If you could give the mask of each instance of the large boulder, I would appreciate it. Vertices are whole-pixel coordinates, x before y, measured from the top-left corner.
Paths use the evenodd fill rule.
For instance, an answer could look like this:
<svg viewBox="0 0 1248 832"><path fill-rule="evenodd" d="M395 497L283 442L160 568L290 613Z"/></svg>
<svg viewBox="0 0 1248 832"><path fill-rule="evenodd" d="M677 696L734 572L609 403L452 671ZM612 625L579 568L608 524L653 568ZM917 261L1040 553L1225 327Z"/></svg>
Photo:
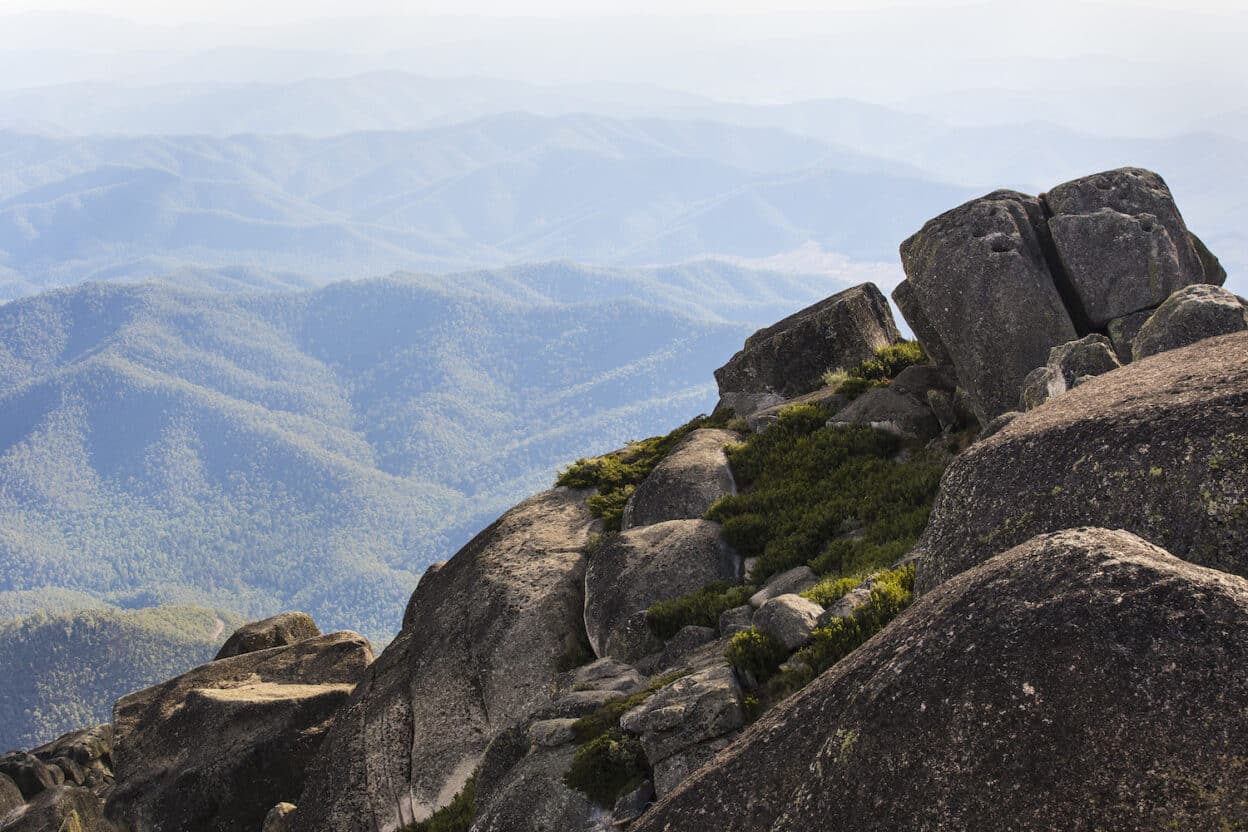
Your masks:
<svg viewBox="0 0 1248 832"><path fill-rule="evenodd" d="M937 216L900 246L908 286L893 293L907 299L908 308L922 310L922 320L910 311L906 320L935 332L924 343L938 339L956 367L959 380L981 424L1016 406L1025 375L1046 362L1050 348L1079 337L1051 275L1045 253L1049 245L1042 207L1036 198L1010 191L998 191Z"/></svg>
<svg viewBox="0 0 1248 832"><path fill-rule="evenodd" d="M12 811L24 805L25 801L23 794L14 781L5 774L0 774L0 821Z"/></svg>
<svg viewBox="0 0 1248 832"><path fill-rule="evenodd" d="M741 440L741 436L731 430L701 429L691 432L653 469L627 502L622 519L622 529L651 525L669 520L702 518L715 501L736 491L734 478L723 448L727 445Z"/></svg>
<svg viewBox="0 0 1248 832"><path fill-rule="evenodd" d="M0 756L0 774L5 776L15 783L25 798L30 799L45 790L64 783L64 773L59 767L47 763L33 754L23 751L12 751Z"/></svg>
<svg viewBox="0 0 1248 832"><path fill-rule="evenodd" d="M1192 285L1175 292L1143 323L1132 341L1133 358L1137 359L1189 345L1208 338L1248 330L1248 303L1226 289L1209 285Z"/></svg>
<svg viewBox="0 0 1248 832"><path fill-rule="evenodd" d="M306 770L336 712L343 706L374 656L367 640L353 633L341 632L211 662L178 677L122 698L115 704L113 756L117 783L107 802L108 818L137 832L170 829L218 830L222 832L256 832L274 803L298 799Z"/></svg>
<svg viewBox="0 0 1248 832"><path fill-rule="evenodd" d="M220 659L274 647L288 645L300 640L322 635L311 616L302 612L285 612L260 621L247 624L239 628L230 636L215 657Z"/></svg>
<svg viewBox="0 0 1248 832"><path fill-rule="evenodd" d="M0 832L114 832L114 826L104 818L102 801L91 790L73 785L58 785L43 791L25 806L6 815L0 815Z"/></svg>
<svg viewBox="0 0 1248 832"><path fill-rule="evenodd" d="M1160 304L1173 292L1190 284L1220 282L1225 277L1219 266L1208 275L1205 262L1186 226L1167 186L1158 174L1138 168L1123 168L1077 179L1055 187L1042 197L1051 215L1048 222L1057 255L1059 273L1068 283L1091 328L1102 328L1112 320Z"/></svg>
<svg viewBox="0 0 1248 832"><path fill-rule="evenodd" d="M743 416L820 388L822 374L831 368L853 366L874 356L875 351L896 341L900 338L886 300L875 284L865 283L834 295L750 336L743 347L727 364L715 371L720 393L719 409L730 409Z"/></svg>
<svg viewBox="0 0 1248 832"><path fill-rule="evenodd" d="M770 599L759 608L753 616L753 627L770 635L790 652L804 644L810 637L823 610L819 604L795 594L786 594Z"/></svg>
<svg viewBox="0 0 1248 832"><path fill-rule="evenodd" d="M1207 340L1145 359L1092 379L1012 421L959 456L946 471L926 530L916 547L916 587L925 592L954 575L1037 534L1083 524L1128 529L1193 562L1248 576L1248 441L1243 414L1248 411L1248 332Z"/></svg>
<svg viewBox="0 0 1248 832"><path fill-rule="evenodd" d="M1184 562L1126 532L1083 529L1039 537L963 574L917 602L886 629L749 728L739 740L645 814L630 832L796 832L809 829L888 830L1221 829L1248 818L1248 780L1243 777L1243 749L1248 741L1248 722L1235 717L1248 707L1248 581Z"/></svg>
<svg viewBox="0 0 1248 832"><path fill-rule="evenodd" d="M292 825L297 832L389 830L423 818L451 801L467 782L492 738L550 703L562 660L578 646L583 625L585 550L596 523L586 504L591 491L555 488L520 503L475 538L443 566L424 574L410 601L400 633L368 671L348 706L340 712L311 770Z"/></svg>
<svg viewBox="0 0 1248 832"><path fill-rule="evenodd" d="M609 656L626 661L635 661L643 656L649 645L644 639L639 639L635 630L645 628L644 612L653 602L680 597L716 581L738 579L742 562L738 554L724 542L719 524L704 520L674 520L654 525L639 527L606 538L589 556L585 579L584 622L589 641L597 656Z"/></svg>

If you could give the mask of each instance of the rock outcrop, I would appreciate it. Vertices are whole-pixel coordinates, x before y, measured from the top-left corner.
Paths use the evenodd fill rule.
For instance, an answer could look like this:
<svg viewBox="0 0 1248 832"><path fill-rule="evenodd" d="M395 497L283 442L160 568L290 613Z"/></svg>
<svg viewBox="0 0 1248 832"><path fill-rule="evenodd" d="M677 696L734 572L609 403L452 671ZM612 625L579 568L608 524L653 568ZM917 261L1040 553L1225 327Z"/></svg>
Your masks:
<svg viewBox="0 0 1248 832"><path fill-rule="evenodd" d="M1013 191L998 191L937 216L901 245L901 255L913 301L910 308L919 307L956 366L959 380L982 423L1016 405L1024 377L1046 361L1050 347L1078 338L1075 326L1050 275L1045 253L1049 243L1040 200Z"/></svg>
<svg viewBox="0 0 1248 832"><path fill-rule="evenodd" d="M727 364L715 371L720 395L718 410L731 409L742 417L820 388L822 374L832 368L853 366L874 356L876 350L895 342L900 338L886 299L874 284L866 283L834 295L750 336L742 349Z"/></svg>
<svg viewBox="0 0 1248 832"><path fill-rule="evenodd" d="M448 803L469 779L491 739L550 702L562 657L577 647L583 627L585 549L596 524L585 503L590 491L556 488L519 504L470 542L456 556L422 578L410 602L400 633L369 670L346 708L341 710L309 774L292 826L298 832L375 832L409 824Z"/></svg>
<svg viewBox="0 0 1248 832"><path fill-rule="evenodd" d="M1182 349L1162 353L1089 380L1056 399L1017 418L958 457L946 472L927 528L915 549L917 588L926 592L950 577L1037 534L1085 524L1128 529L1190 561L1241 575L1248 575L1248 451L1244 415L1248 410L1248 332L1206 340Z"/></svg>
<svg viewBox="0 0 1248 832"><path fill-rule="evenodd" d="M0 774L0 822L4 819L9 813L25 804L24 796L14 781L5 774Z"/></svg>
<svg viewBox="0 0 1248 832"><path fill-rule="evenodd" d="M701 428L690 433L650 473L627 502L622 519L623 530L673 520L702 518L715 501L736 491L734 479L724 451L726 445L740 441L740 435L732 431Z"/></svg>
<svg viewBox="0 0 1248 832"><path fill-rule="evenodd" d="M1111 341L1106 336L1094 334L1075 341L1053 347L1050 351L1047 364L1032 371L1025 379L1019 406L1021 410L1029 410L1081 383L1085 379L1108 372L1121 366Z"/></svg>
<svg viewBox="0 0 1248 832"><path fill-rule="evenodd" d="M1186 346L1207 338L1248 330L1248 303L1227 290L1211 285L1193 285L1175 292L1142 324L1132 341L1132 355L1137 359Z"/></svg>
<svg viewBox="0 0 1248 832"><path fill-rule="evenodd" d="M720 525L706 520L674 520L632 529L606 538L588 557L585 579L585 627L591 646L599 657L609 656L626 661L635 661L661 647L646 639L645 610L654 602L679 597L716 581L738 579L741 571L741 560L738 554L723 541Z"/></svg>
<svg viewBox="0 0 1248 832"><path fill-rule="evenodd" d="M965 573L923 598L872 640L763 717L738 740L644 815L631 832L786 832L822 828L865 830L932 829L1219 829L1248 818L1248 781L1242 775L1248 723L1227 716L1248 708L1248 581L1184 562L1126 532L1080 529L1036 538Z"/></svg>
<svg viewBox="0 0 1248 832"><path fill-rule="evenodd" d="M58 785L41 792L25 806L0 819L0 832L113 832L116 828L103 817L101 800L90 790L76 785Z"/></svg>
<svg viewBox="0 0 1248 832"><path fill-rule="evenodd" d="M304 771L316 753L329 725L374 657L366 639L353 633L340 632L211 662L164 683L123 697L114 708L116 786L106 801L108 818L136 832L173 829L215 830L219 832L253 832L261 827L267 812L279 801L295 801L303 787Z"/></svg>
<svg viewBox="0 0 1248 832"><path fill-rule="evenodd" d="M1214 255L1188 230L1165 183L1157 174L1137 168L1122 168L1068 182L1037 198L1010 191L997 191L940 215L900 246L907 278L892 295L925 349L941 363L952 363L981 425L1016 407L1029 373L1046 364L1049 349L1084 336L1109 333L1121 357L1140 322L1138 314L1157 307L1176 290L1195 284L1221 284L1226 276ZM1045 386L1033 376L1033 391Z"/></svg>
<svg viewBox="0 0 1248 832"><path fill-rule="evenodd" d="M310 615L302 612L286 612L257 622L249 623L237 629L226 641L215 658L220 659L265 649L292 644L303 639L319 636L321 632Z"/></svg>

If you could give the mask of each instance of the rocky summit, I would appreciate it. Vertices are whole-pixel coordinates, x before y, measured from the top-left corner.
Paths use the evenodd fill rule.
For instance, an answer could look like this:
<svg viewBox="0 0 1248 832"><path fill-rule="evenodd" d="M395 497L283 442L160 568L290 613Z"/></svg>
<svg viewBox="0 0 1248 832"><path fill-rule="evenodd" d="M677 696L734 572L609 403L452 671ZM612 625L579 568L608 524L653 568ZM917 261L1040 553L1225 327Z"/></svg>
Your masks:
<svg viewBox="0 0 1248 832"><path fill-rule="evenodd" d="M1160 175L1131 167L1080 178L1037 196L998 190L934 217L900 246L906 278L892 295L918 340L901 339L884 295L870 283L846 290L756 333L717 373L719 407L667 433L571 463L551 488L521 502L419 580L394 638L374 661L370 643L352 632L323 633L309 615L291 611L237 628L211 662L117 700L111 723L85 726L41 747L0 754L0 832L797 832L801 830L1231 830L1248 828L1248 342L1248 304L1226 289L1218 260L1189 229Z"/></svg>

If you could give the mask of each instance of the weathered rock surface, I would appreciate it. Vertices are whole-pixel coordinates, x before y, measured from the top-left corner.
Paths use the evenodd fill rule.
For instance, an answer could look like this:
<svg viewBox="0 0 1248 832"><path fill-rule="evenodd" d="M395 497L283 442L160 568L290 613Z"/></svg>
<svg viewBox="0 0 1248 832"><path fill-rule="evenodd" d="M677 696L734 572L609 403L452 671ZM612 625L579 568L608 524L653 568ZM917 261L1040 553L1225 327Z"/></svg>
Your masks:
<svg viewBox="0 0 1248 832"><path fill-rule="evenodd" d="M292 827L300 832L373 832L418 820L450 801L466 782L492 738L550 703L561 656L575 648L582 623L585 547L596 524L586 505L588 491L557 488L520 503L473 540L441 568L423 576L409 604L402 631L367 672L347 707L341 710L310 772Z"/></svg>
<svg viewBox="0 0 1248 832"><path fill-rule="evenodd" d="M1037 534L1083 524L1130 530L1189 561L1248 576L1248 448L1244 417L1248 409L1248 332L1207 340L1148 358L1085 382L1045 406L1016 417L995 434L976 443L947 469L926 531L916 547L916 588L925 592L954 575Z"/></svg>
<svg viewBox="0 0 1248 832"><path fill-rule="evenodd" d="M804 644L809 638L823 610L821 606L796 594L789 594L779 596L768 601L757 610L753 618L753 624L758 630L768 633L783 645L790 652Z"/></svg>
<svg viewBox="0 0 1248 832"><path fill-rule="evenodd" d="M720 580L732 580L739 577L741 566L740 556L723 541L719 524L703 520L674 520L649 526L638 527L607 538L590 554L586 571L584 621L590 643L596 654L633 662L642 657L634 630L645 627L644 612L655 601L676 598ZM643 613L638 625L637 613Z"/></svg>
<svg viewBox="0 0 1248 832"><path fill-rule="evenodd" d="M660 668L672 667L677 665L686 657L703 646L716 640L718 634L716 628L692 625L687 625L667 641L657 663Z"/></svg>
<svg viewBox="0 0 1248 832"><path fill-rule="evenodd" d="M721 636L730 636L751 628L755 608L748 604L726 610L719 617L719 632Z"/></svg>
<svg viewBox="0 0 1248 832"><path fill-rule="evenodd" d="M909 324L916 338L929 358L938 365L951 366L955 363L953 357L943 342L915 294L912 284L904 280L894 290L891 296L904 318Z"/></svg>
<svg viewBox="0 0 1248 832"><path fill-rule="evenodd" d="M1175 292L1142 325L1132 342L1133 358L1141 358L1193 344L1204 339L1248 330L1248 303L1227 290L1212 285L1192 285Z"/></svg>
<svg viewBox="0 0 1248 832"><path fill-rule="evenodd" d="M114 827L104 818L102 801L89 789L71 785L58 785L42 791L24 807L6 815L0 815L0 832L114 832Z"/></svg>
<svg viewBox="0 0 1248 832"><path fill-rule="evenodd" d="M1032 409L1078 385L1086 378L1103 374L1121 366L1111 342L1106 336L1094 334L1051 348L1047 364L1038 368L1025 378L1019 407L1023 410Z"/></svg>
<svg viewBox="0 0 1248 832"><path fill-rule="evenodd" d="M736 491L735 482L724 451L724 446L741 440L740 434L728 430L700 429L690 433L651 472L636 490L626 505L622 520L622 529L652 525L670 520L702 518L715 501Z"/></svg>
<svg viewBox="0 0 1248 832"><path fill-rule="evenodd" d="M836 294L750 336L742 349L727 364L715 371L720 393L719 409L730 408L742 417L821 387L821 375L830 368L854 366L874 355L875 350L893 343L900 338L885 298L874 284L866 283Z"/></svg>
<svg viewBox="0 0 1248 832"><path fill-rule="evenodd" d="M819 578L809 566L802 565L776 574L769 577L762 587L750 597L749 602L752 607L757 608L774 598L788 594L796 594L806 590L818 583Z"/></svg>
<svg viewBox="0 0 1248 832"><path fill-rule="evenodd" d="M655 771L655 790L661 797L723 744L725 739L735 734L744 725L743 696L732 669L721 660L674 681L657 692L643 703L624 714L620 726L639 737L648 759Z"/></svg>
<svg viewBox="0 0 1248 832"><path fill-rule="evenodd" d="M94 727L70 732L45 745L35 749L31 753L47 764L56 766L64 772L66 782L97 788L113 781L112 761L113 739L113 727L111 723L105 723Z"/></svg>
<svg viewBox="0 0 1248 832"><path fill-rule="evenodd" d="M1155 310L1150 308L1111 320L1107 326L1107 331L1120 363L1125 364L1133 360L1133 343L1141 327L1152 315Z"/></svg>
<svg viewBox="0 0 1248 832"><path fill-rule="evenodd" d="M123 697L114 707L116 785L107 802L108 818L136 830L185 829L251 832L260 828L269 809L278 801L294 801L302 790L305 767L311 762L336 711L342 706L374 657L366 639L354 633L341 632L211 662L164 683Z"/></svg>
<svg viewBox="0 0 1248 832"><path fill-rule="evenodd" d="M595 816L605 814L581 794L564 785L563 777L570 765L575 752L575 746L563 745L556 748L542 748L531 751L513 766L498 784L490 790L488 798L479 808L472 828L473 832L553 832L560 829L569 832L584 832L592 827Z"/></svg>
<svg viewBox="0 0 1248 832"><path fill-rule="evenodd" d="M256 622L249 623L239 628L229 637L216 656L220 659L269 648L288 645L300 640L322 635L319 629L309 614L301 612L287 612Z"/></svg>
<svg viewBox="0 0 1248 832"><path fill-rule="evenodd" d="M13 780L4 774L0 774L0 822L13 810L24 805L25 801L21 791Z"/></svg>
<svg viewBox="0 0 1248 832"><path fill-rule="evenodd" d="M282 802L277 804L266 814L261 832L289 832L292 820L291 816L296 810L296 806L288 802Z"/></svg>
<svg viewBox="0 0 1248 832"><path fill-rule="evenodd" d="M1183 562L1125 532L1083 529L1038 538L955 578L920 600L880 634L751 726L741 738L644 815L632 832L796 832L809 829L895 830L1216 829L1248 817L1248 783L1242 771L1248 723L1226 717L1248 707L1248 581Z"/></svg>
<svg viewBox="0 0 1248 832"><path fill-rule="evenodd" d="M1221 281L1218 274L1205 275L1205 265L1164 181L1157 173L1137 168L1124 168L1077 179L1052 188L1043 198L1051 214L1048 223L1062 271L1078 300L1079 306L1093 328L1103 327L1111 320L1160 304L1174 291L1191 284Z"/></svg>
<svg viewBox="0 0 1248 832"><path fill-rule="evenodd" d="M911 308L920 308L956 367L960 384L982 424L1015 406L1026 374L1046 361L1050 347L1078 338L1075 327L1052 279L1045 256L1047 232L1039 200L1012 191L998 191L937 216L900 246L908 286L901 294L912 293Z"/></svg>
<svg viewBox="0 0 1248 832"><path fill-rule="evenodd" d="M26 799L30 799L41 792L64 782L64 773L59 767L48 764L31 753L23 751L13 751L0 756L0 773L12 780Z"/></svg>
<svg viewBox="0 0 1248 832"><path fill-rule="evenodd" d="M778 419L781 412L789 407L806 404L820 406L834 414L850 403L849 397L838 392L836 387L824 386L810 393L785 400L776 405L757 410L747 418L747 423L751 431L758 432L764 430Z"/></svg>

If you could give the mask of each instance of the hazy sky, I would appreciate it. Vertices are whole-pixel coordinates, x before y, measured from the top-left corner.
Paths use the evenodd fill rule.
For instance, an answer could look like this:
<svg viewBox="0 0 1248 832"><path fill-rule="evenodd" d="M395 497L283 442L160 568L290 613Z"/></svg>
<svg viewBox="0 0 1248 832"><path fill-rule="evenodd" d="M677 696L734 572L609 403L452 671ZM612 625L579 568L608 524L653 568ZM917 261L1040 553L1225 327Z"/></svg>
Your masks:
<svg viewBox="0 0 1248 832"><path fill-rule="evenodd" d="M256 23L270 23L321 17L382 15L461 14L500 16L526 16L612 14L641 14L772 13L782 11L828 12L846 9L877 9L883 6L940 6L930 0L890 0L887 4L869 0L777 0L768 3L757 0L573 0L423 0L354 0L348 5L339 0L129 0L61 0L55 4L39 0L0 0L0 12L45 11L57 9L121 16L137 20L166 23L205 20ZM1102 0L1102 4L1128 7L1220 11L1243 10L1242 0Z"/></svg>

